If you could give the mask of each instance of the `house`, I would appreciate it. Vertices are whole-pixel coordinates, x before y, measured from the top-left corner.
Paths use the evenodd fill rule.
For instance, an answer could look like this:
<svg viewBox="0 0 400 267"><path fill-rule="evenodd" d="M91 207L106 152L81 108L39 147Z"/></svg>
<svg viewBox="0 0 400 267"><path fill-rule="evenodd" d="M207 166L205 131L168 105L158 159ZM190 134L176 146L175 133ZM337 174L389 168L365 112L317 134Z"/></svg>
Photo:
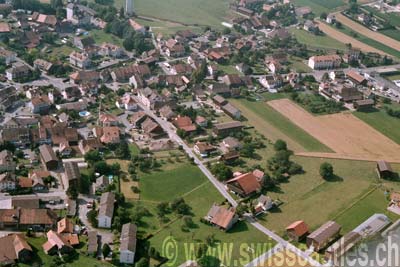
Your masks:
<svg viewBox="0 0 400 267"><path fill-rule="evenodd" d="M26 65L20 62L16 62L12 64L12 67L6 70L6 76L8 80L12 81L29 78L30 74L31 76L31 71L29 67Z"/></svg>
<svg viewBox="0 0 400 267"><path fill-rule="evenodd" d="M136 76L141 78L142 79L147 78L151 75L151 71L148 65L146 64L132 64L134 65L120 67L113 70L110 74L114 82L125 82L129 81L132 76L136 75Z"/></svg>
<svg viewBox="0 0 400 267"><path fill-rule="evenodd" d="M44 179L51 176L51 174L49 171L45 170L34 170L29 173L28 178L30 178L32 181L32 189L39 192L47 189L47 187L44 183L43 179Z"/></svg>
<svg viewBox="0 0 400 267"><path fill-rule="evenodd" d="M78 165L78 163L74 162L65 162L64 165L65 172L64 173L65 178L64 183L64 188L67 189L70 187L75 187L76 189L78 185L81 177L80 171Z"/></svg>
<svg viewBox="0 0 400 267"><path fill-rule="evenodd" d="M85 52L80 52L74 51L70 53L69 57L69 61L71 65L79 68L84 69L89 68L91 64L91 61L89 55Z"/></svg>
<svg viewBox="0 0 400 267"><path fill-rule="evenodd" d="M20 234L10 234L0 238L0 265L5 266L9 265L13 265L17 262L24 263L28 263L32 258L33 251L31 247L27 242L24 235Z"/></svg>
<svg viewBox="0 0 400 267"><path fill-rule="evenodd" d="M238 151L229 151L222 155L221 154L220 160L228 164L235 162L236 160L240 158L240 155Z"/></svg>
<svg viewBox="0 0 400 267"><path fill-rule="evenodd" d="M37 114L44 114L48 112L51 106L51 103L47 95L40 95L42 96L33 97L30 102L29 105L31 109L32 113Z"/></svg>
<svg viewBox="0 0 400 267"><path fill-rule="evenodd" d="M89 25L96 14L96 12L92 9L86 6L78 4L72 3L68 3L66 7L66 14L67 12L66 20L79 27L82 26L87 26Z"/></svg>
<svg viewBox="0 0 400 267"><path fill-rule="evenodd" d="M58 159L51 146L47 145L48 144L44 144L40 146L39 145L40 158L42 163L48 171L49 170L56 170L58 167L58 163L59 163Z"/></svg>
<svg viewBox="0 0 400 267"><path fill-rule="evenodd" d="M126 94L118 100L116 102L116 106L121 109L124 109L130 111L136 111L138 107L137 103L131 95L127 94Z"/></svg>
<svg viewBox="0 0 400 267"><path fill-rule="evenodd" d="M326 21L328 24L332 24L336 23L336 16L334 14L331 14L327 15Z"/></svg>
<svg viewBox="0 0 400 267"><path fill-rule="evenodd" d="M224 83L213 83L215 84L211 84L208 88L208 92L213 95L220 95L226 97L230 97L232 93L232 91L229 86Z"/></svg>
<svg viewBox="0 0 400 267"><path fill-rule="evenodd" d="M71 84L84 84L92 82L98 82L100 79L100 73L96 71L79 71L71 74L69 76Z"/></svg>
<svg viewBox="0 0 400 267"><path fill-rule="evenodd" d="M99 55L104 56L115 58L120 58L124 56L125 54L124 50L120 47L114 44L110 43L102 43L99 50Z"/></svg>
<svg viewBox="0 0 400 267"><path fill-rule="evenodd" d="M94 46L95 45L95 41L94 40L92 37L86 37L82 38L78 37L74 37L73 43L74 41L74 46L81 50L86 50Z"/></svg>
<svg viewBox="0 0 400 267"><path fill-rule="evenodd" d="M51 230L46 233L47 238L47 242L42 245L44 252L49 255L53 255L57 253L66 254L73 252L73 248L63 236L52 230Z"/></svg>
<svg viewBox="0 0 400 267"><path fill-rule="evenodd" d="M142 127L143 132L149 136L154 139L163 137L166 133L164 132L162 127L157 123L150 118L147 117L141 124L141 129Z"/></svg>
<svg viewBox="0 0 400 267"><path fill-rule="evenodd" d="M2 130L1 135L1 139L4 143L4 141L12 143L16 146L19 147L25 147L29 144L31 143L30 137L30 132L28 128L7 128Z"/></svg>
<svg viewBox="0 0 400 267"><path fill-rule="evenodd" d="M73 233L74 231L74 226L71 220L65 217L57 222L57 233L60 234L69 233Z"/></svg>
<svg viewBox="0 0 400 267"><path fill-rule="evenodd" d="M208 143L204 142L197 141L193 149L195 153L199 154L202 158L206 158L207 157L216 150L216 148Z"/></svg>
<svg viewBox="0 0 400 267"><path fill-rule="evenodd" d="M306 242L308 247L313 249L316 253L317 252L321 250L326 247L329 243L337 238L340 234L341 226L335 222L333 221L329 221L323 225L319 228L307 236Z"/></svg>
<svg viewBox="0 0 400 267"><path fill-rule="evenodd" d="M81 99L82 95L81 91L78 86L70 86L66 88L61 92L63 98L68 101L74 101L80 99Z"/></svg>
<svg viewBox="0 0 400 267"><path fill-rule="evenodd" d="M344 71L331 71L329 74L330 79L334 81L340 80L344 80L345 79L345 75Z"/></svg>
<svg viewBox="0 0 400 267"><path fill-rule="evenodd" d="M366 86L368 82L368 80L363 76L359 73L355 71L348 71L346 75L349 80L355 85L359 85Z"/></svg>
<svg viewBox="0 0 400 267"><path fill-rule="evenodd" d="M34 63L34 67L46 73L47 73L51 72L54 66L54 64L50 62L43 59L37 59L32 63Z"/></svg>
<svg viewBox="0 0 400 267"><path fill-rule="evenodd" d="M237 139L233 137L227 137L223 139L221 144L226 150L231 151L235 151L240 150L242 146L238 139Z"/></svg>
<svg viewBox="0 0 400 267"><path fill-rule="evenodd" d="M14 190L16 187L17 183L15 175L9 172L5 172L0 174L0 191L5 191Z"/></svg>
<svg viewBox="0 0 400 267"><path fill-rule="evenodd" d="M394 174L393 170L391 166L388 162L382 160L377 162L376 168L378 175L379 178L384 179L391 178Z"/></svg>
<svg viewBox="0 0 400 267"><path fill-rule="evenodd" d="M9 228L13 228L23 230L30 228L32 228L36 231L43 231L43 229L50 229L54 227L57 221L57 215L52 211L48 209L26 208L16 208L12 209L0 209L0 229Z"/></svg>
<svg viewBox="0 0 400 267"><path fill-rule="evenodd" d="M232 122L228 122L216 124L214 125L213 130L214 134L215 134L222 137L227 136L233 133L241 131L243 127L244 127L242 123L238 121L230 121Z"/></svg>
<svg viewBox="0 0 400 267"><path fill-rule="evenodd" d="M225 98L220 95L216 95L212 97L212 101L219 107L223 107L222 106L227 104L228 102Z"/></svg>
<svg viewBox="0 0 400 267"><path fill-rule="evenodd" d="M229 102L221 107L224 112L232 118L235 119L240 119L241 117L241 111L237 108L231 104Z"/></svg>
<svg viewBox="0 0 400 267"><path fill-rule="evenodd" d="M306 20L303 27L304 29L305 30L309 32L313 32L318 28L317 26L314 22L310 20Z"/></svg>
<svg viewBox="0 0 400 267"><path fill-rule="evenodd" d="M98 138L99 138L100 141L105 144L116 144L120 143L120 131L119 127L113 126L109 127L95 127L93 130L94 136Z"/></svg>
<svg viewBox="0 0 400 267"><path fill-rule="evenodd" d="M119 125L119 120L116 116L109 113L101 113L99 116L99 124L104 127L108 127L117 126Z"/></svg>
<svg viewBox="0 0 400 267"><path fill-rule="evenodd" d="M194 125L190 117L186 116L178 116L172 121L173 125L177 127L179 129L187 133L193 132L197 130L196 125Z"/></svg>
<svg viewBox="0 0 400 267"><path fill-rule="evenodd" d="M107 176L103 175L99 176L101 177L96 178L95 187L95 191L102 191L107 188L107 187L110 183L110 180Z"/></svg>
<svg viewBox="0 0 400 267"><path fill-rule="evenodd" d="M160 117L166 120L170 120L176 116L175 112L172 109L169 105L166 105L159 109L159 111Z"/></svg>
<svg viewBox="0 0 400 267"><path fill-rule="evenodd" d="M307 225L306 225L304 221L296 221L287 227L286 230L287 235L289 238L290 239L297 242L302 239L309 233L309 229Z"/></svg>
<svg viewBox="0 0 400 267"><path fill-rule="evenodd" d="M227 181L226 182L226 186L228 190L243 197L246 197L252 194L260 191L262 187L262 179L260 179L253 174L253 172L247 172L249 173L242 174Z"/></svg>
<svg viewBox="0 0 400 267"><path fill-rule="evenodd" d="M223 206L219 206L214 203L210 210L205 218L208 222L215 226L216 226L222 230L227 231L232 228L233 225L238 221L238 217L235 212L235 209L231 207L229 208Z"/></svg>
<svg viewBox="0 0 400 267"><path fill-rule="evenodd" d="M4 62L6 65L10 65L12 63L16 61L17 54L14 52L4 49L5 48L0 48L0 61Z"/></svg>
<svg viewBox="0 0 400 267"><path fill-rule="evenodd" d="M271 209L274 205L274 203L270 197L263 195L261 195L256 201L256 202L254 206L255 215L257 216Z"/></svg>
<svg viewBox="0 0 400 267"><path fill-rule="evenodd" d="M114 193L110 192L106 192L101 195L99 206L98 221L98 227L101 228L111 228L111 224L113 216L115 198Z"/></svg>
<svg viewBox="0 0 400 267"><path fill-rule="evenodd" d="M360 100L354 101L353 105L356 110L359 111L363 111L370 110L374 107L375 101L372 99L362 99L364 100Z"/></svg>
<svg viewBox="0 0 400 267"><path fill-rule="evenodd" d="M0 173L5 172L11 172L15 171L16 166L16 162L14 160L13 155L10 151L6 150L4 150L0 152Z"/></svg>
<svg viewBox="0 0 400 267"><path fill-rule="evenodd" d="M223 77L222 76L222 81L231 88L237 88L245 85L243 81L239 76L240 75L234 74L228 74Z"/></svg>
<svg viewBox="0 0 400 267"><path fill-rule="evenodd" d="M340 67L342 59L339 55L325 55L323 56L313 56L309 58L308 65L311 69L317 70L324 69L332 69Z"/></svg>
<svg viewBox="0 0 400 267"><path fill-rule="evenodd" d="M120 255L120 263L127 264L133 264L134 262L135 255L136 249L136 241L137 227L136 225L131 223L127 223L122 226L120 241L120 249L119 247Z"/></svg>
<svg viewBox="0 0 400 267"><path fill-rule="evenodd" d="M94 150L98 150L99 151L103 149L104 147L104 146L100 141L98 138L90 138L88 139L79 141L78 145L80 152L84 155L90 151Z"/></svg>

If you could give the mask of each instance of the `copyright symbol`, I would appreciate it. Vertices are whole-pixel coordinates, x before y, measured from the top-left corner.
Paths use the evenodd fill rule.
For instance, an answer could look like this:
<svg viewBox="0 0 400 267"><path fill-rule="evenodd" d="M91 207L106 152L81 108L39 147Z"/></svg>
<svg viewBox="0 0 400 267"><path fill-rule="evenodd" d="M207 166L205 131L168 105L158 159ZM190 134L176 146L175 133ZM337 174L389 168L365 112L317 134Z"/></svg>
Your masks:
<svg viewBox="0 0 400 267"><path fill-rule="evenodd" d="M162 244L162 250L161 252L163 257L167 258L168 260L169 261L165 264L168 266L174 266L177 260L178 254L178 246L176 241L172 236L168 236L170 237L165 238Z"/></svg>

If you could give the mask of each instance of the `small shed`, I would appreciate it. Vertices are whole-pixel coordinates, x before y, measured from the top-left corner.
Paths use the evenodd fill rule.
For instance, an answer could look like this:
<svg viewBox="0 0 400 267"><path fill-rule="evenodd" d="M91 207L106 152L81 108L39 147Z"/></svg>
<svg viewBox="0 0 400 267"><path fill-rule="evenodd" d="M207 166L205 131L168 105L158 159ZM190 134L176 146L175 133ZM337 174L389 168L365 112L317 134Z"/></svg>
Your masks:
<svg viewBox="0 0 400 267"><path fill-rule="evenodd" d="M297 221L293 223L286 228L287 236L292 240L297 242L298 241L302 239L309 233L309 229L307 225L304 221Z"/></svg>
<svg viewBox="0 0 400 267"><path fill-rule="evenodd" d="M307 246L309 247L313 247L314 251L318 252L319 251L325 247L332 241L337 238L340 234L341 226L335 222L333 221L329 221L323 225L308 236L307 237Z"/></svg>
<svg viewBox="0 0 400 267"><path fill-rule="evenodd" d="M392 177L394 173L392 168L390 164L390 163L382 160L377 162L377 171L379 178L383 179L390 178Z"/></svg>

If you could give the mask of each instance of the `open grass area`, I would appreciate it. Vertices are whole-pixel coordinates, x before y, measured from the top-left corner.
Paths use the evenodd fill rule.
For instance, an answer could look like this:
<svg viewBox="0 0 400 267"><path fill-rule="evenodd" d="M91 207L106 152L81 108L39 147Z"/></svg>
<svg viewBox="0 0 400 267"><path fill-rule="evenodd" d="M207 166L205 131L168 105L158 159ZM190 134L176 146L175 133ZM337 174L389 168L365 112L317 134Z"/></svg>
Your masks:
<svg viewBox="0 0 400 267"><path fill-rule="evenodd" d="M145 173L139 175L140 179L141 197L142 200L159 201L170 201L175 198L179 197L205 182L206 178L196 166L185 162L186 163L173 163L168 170L162 169L159 171L153 171L147 174Z"/></svg>
<svg viewBox="0 0 400 267"><path fill-rule="evenodd" d="M400 41L400 31L396 29L387 29L389 30L378 31L381 33L394 39L398 41Z"/></svg>
<svg viewBox="0 0 400 267"><path fill-rule="evenodd" d="M119 38L112 34L107 33L102 30L98 30L94 29L90 31L90 35L95 41L99 45L105 42L110 43L112 43L119 46L122 46L122 42L123 40Z"/></svg>
<svg viewBox="0 0 400 267"><path fill-rule="evenodd" d="M305 44L308 46L315 48L323 49L342 50L347 50L346 45L336 40L331 37L326 35L322 36L318 36L314 34L301 29L292 28L290 31L296 38L300 43Z"/></svg>
<svg viewBox="0 0 400 267"><path fill-rule="evenodd" d="M300 128L295 125L289 120L271 107L266 103L261 101L259 102L254 102L244 99L232 99L231 101L235 106L241 110L243 115L248 119L249 124L253 126L261 133L271 140L282 139L286 140L291 148L296 151L312 151L331 152L331 150Z"/></svg>
<svg viewBox="0 0 400 267"><path fill-rule="evenodd" d="M151 31L157 34L160 33L166 37L175 34L177 31L189 29L194 32L199 33L203 31L204 30L200 27L192 26L184 26L180 25L182 24L165 21L155 21L144 19L142 19L138 18L134 20L145 26L149 26L151 29Z"/></svg>
<svg viewBox="0 0 400 267"><path fill-rule="evenodd" d="M213 247L216 251L215 257L226 259L222 261L226 267L231 265L233 260L241 260L238 266L242 266L250 261L273 247L276 244L265 235L261 233L253 227L244 222L237 223L231 230L226 233L219 230L213 227L200 222L200 218L205 216L213 203L219 203L224 200L210 182L187 195L184 199L191 206L194 215L193 220L196 225L188 232L181 231L182 219L177 220L157 233L149 240L151 245L160 251L164 241L168 238L172 238L177 242L178 248L178 253L175 263L169 266L177 266L187 260L195 251L196 246L192 244L204 243L208 236L213 235L216 241ZM247 251L247 247L254 245L260 245L260 249L253 251L259 255L253 255L253 252ZM218 251L227 248L226 255L222 256Z"/></svg>
<svg viewBox="0 0 400 267"><path fill-rule="evenodd" d="M385 110L381 109L379 110L375 110L371 112L358 112L352 113L357 117L365 122L377 130L397 143L400 144L400 119L392 117L387 114Z"/></svg>
<svg viewBox="0 0 400 267"><path fill-rule="evenodd" d="M229 7L229 0L167 0L160 1L158 0L135 0L134 4L135 12L139 15L162 19L185 24L196 25L206 25L220 28L222 27L221 22L225 21L230 12ZM118 9L124 5L125 1L123 0L115 0L114 6Z"/></svg>
<svg viewBox="0 0 400 267"><path fill-rule="evenodd" d="M285 227L296 220L303 220L309 225L312 230L317 228L328 220L335 220L337 217L339 223L343 224L345 231L351 229L376 212L384 212L387 206L388 202L383 199L383 190L377 189L379 182L375 169L375 163L371 162L340 160L323 159L315 158L313 159L295 156L293 160L303 166L305 173L291 177L287 183L281 184L279 188L268 194L273 198L282 200L284 204L274 211L268 214L262 219L262 223L268 228L276 231L280 234L284 234ZM321 178L319 174L319 167L322 162L328 162L332 164L337 177L331 181L326 181ZM398 187L398 182L386 182L385 187L390 188L394 186ZM355 213L351 211L358 206L366 208L361 208ZM399 171L400 165L392 165L397 170ZM374 192L375 189L377 192L365 198L370 192ZM371 209L367 208L371 205Z"/></svg>
<svg viewBox="0 0 400 267"><path fill-rule="evenodd" d="M331 9L335 9L337 8L345 5L345 2L342 0L296 0L292 1L294 2L296 6L307 6L311 8L313 12L317 15L319 15L324 12L329 12L327 13L334 11Z"/></svg>

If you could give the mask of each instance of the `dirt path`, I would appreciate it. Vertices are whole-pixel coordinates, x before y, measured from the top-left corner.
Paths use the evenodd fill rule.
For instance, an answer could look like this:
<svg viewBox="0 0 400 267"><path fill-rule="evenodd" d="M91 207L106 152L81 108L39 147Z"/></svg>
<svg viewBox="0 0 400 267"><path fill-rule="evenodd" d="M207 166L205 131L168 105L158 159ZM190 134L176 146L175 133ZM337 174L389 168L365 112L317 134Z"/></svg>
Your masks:
<svg viewBox="0 0 400 267"><path fill-rule="evenodd" d="M341 32L338 30L326 24L321 22L317 22L319 27L324 33L341 42L347 44L351 43L353 48L358 48L365 52L369 52L378 53L382 55L392 56L380 50L361 42L350 36Z"/></svg>
<svg viewBox="0 0 400 267"><path fill-rule="evenodd" d="M392 162L400 162L400 146L390 139L370 126L349 113L342 113L320 116L314 116L302 108L298 105L287 99L281 99L268 102L269 105L321 142L336 152L337 156L327 153L300 153L304 155L319 157L326 157L365 160L369 161L386 160Z"/></svg>
<svg viewBox="0 0 400 267"><path fill-rule="evenodd" d="M377 41L387 46L397 50L400 51L400 42L396 40L378 32L375 32L352 20L340 13L336 13L336 19L354 31L358 32L363 35L369 38Z"/></svg>

